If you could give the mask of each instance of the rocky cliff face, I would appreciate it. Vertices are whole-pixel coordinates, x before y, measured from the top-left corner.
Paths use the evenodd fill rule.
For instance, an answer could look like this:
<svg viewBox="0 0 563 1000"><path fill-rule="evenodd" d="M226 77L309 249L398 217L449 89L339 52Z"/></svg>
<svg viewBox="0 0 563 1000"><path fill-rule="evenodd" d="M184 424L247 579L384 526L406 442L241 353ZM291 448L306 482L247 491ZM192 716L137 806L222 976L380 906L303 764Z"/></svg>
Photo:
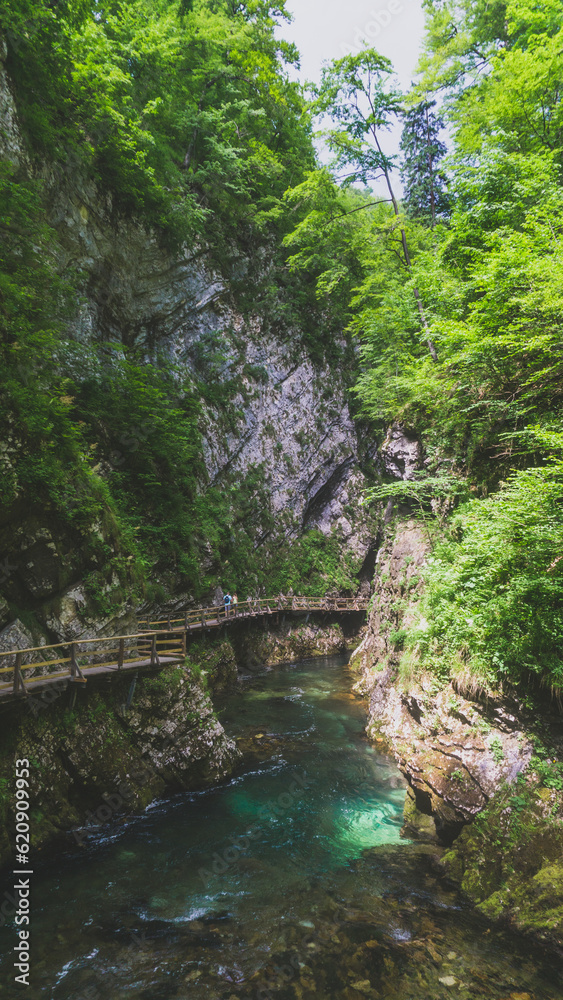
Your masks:
<svg viewBox="0 0 563 1000"><path fill-rule="evenodd" d="M511 783L530 761L532 748L516 715L517 707L490 698L484 703L467 699L449 683L441 683L434 676L415 675L401 651L401 630L407 623L421 586L420 573L430 548L422 527L418 522L407 520L389 528L387 539L379 552L373 605L366 634L352 658L352 665L362 673L359 689L369 696L371 733L388 741L411 787L406 823L412 827L427 826L419 814L433 817L437 834L443 842L450 843L485 806L498 788L505 782Z"/></svg>
<svg viewBox="0 0 563 1000"><path fill-rule="evenodd" d="M25 162L24 142L19 128L16 109L5 68L5 64L7 53L6 41L0 32L0 158L15 163Z"/></svg>
<svg viewBox="0 0 563 1000"><path fill-rule="evenodd" d="M133 220L122 217L110 198L82 173L79 165L68 164L43 168L48 193L50 225L55 228L60 271L82 274L75 316L69 320L70 337L85 348L105 342L133 347L148 359L158 354L167 356L187 374L212 386L230 385L228 400L204 401L201 424L204 458L209 484L220 484L226 473L242 478L258 468L279 538L294 539L305 529L316 528L327 535L334 532L359 567L371 555L377 531L375 520L354 502L366 483L365 466L375 458L375 444L365 439L350 412L346 383L340 372L323 363L313 364L298 335L273 331L259 315L244 318L236 312L226 281L210 271L199 247L187 248L179 256L166 251L156 237ZM21 608L31 608L40 627L33 644L43 641L42 635L54 640L121 630L131 619L129 608L116 621L93 612L82 580L95 567L84 540L68 526L18 508L0 526L0 590ZM4 65L0 58L0 156L25 165L25 151ZM147 429L139 425L99 470L100 476L121 465L129 452L141 450ZM10 623L8 610L2 605L0 625ZM176 594L175 605L191 600L189 594ZM256 537L257 551L272 538ZM164 588L173 592L175 583L168 579ZM5 458L9 462L9 442L4 442Z"/></svg>
<svg viewBox="0 0 563 1000"><path fill-rule="evenodd" d="M369 707L369 735L392 751L409 783L405 809L405 833L418 839L439 840L450 847L443 860L444 867L488 918L498 919L562 952L563 948L563 888L561 858L563 850L563 799L558 774L549 767L562 754L560 717L555 706L543 705L540 711L529 711L514 697L470 697L443 680L417 672L402 650L401 630L409 620L421 587L420 574L430 549L422 524L407 518L389 526L378 556L373 605L363 640L352 656L352 667L361 674L355 689L367 696Z"/></svg>
<svg viewBox="0 0 563 1000"><path fill-rule="evenodd" d="M210 383L232 383L240 388L230 399L228 420L223 407L206 404L203 423L204 455L210 482L216 482L226 469L243 475L252 467L261 466L274 513L286 517L289 531L297 532L308 526L327 532L340 528L342 539L359 558L366 555L373 542L373 527L366 515L358 517L349 507L365 484L361 461L376 458L376 444L363 439L349 409L347 387L339 373L326 364L313 364L296 336L292 340L274 336L258 315L247 320L235 312L226 283L207 271L199 254L169 257L151 237L133 223L110 224L110 205L103 203L92 185L65 191L59 182L53 213L68 263L88 273L81 310L75 321L74 334L80 341L97 343L107 339L142 348L149 358L157 346L179 365Z"/></svg>
<svg viewBox="0 0 563 1000"><path fill-rule="evenodd" d="M31 763L31 794L34 842L37 847L75 827L74 839L80 845L103 824L143 808L161 794L206 787L229 774L240 755L218 721L197 671L169 668L156 675L140 677L135 687L128 678L87 687L70 713L67 707L68 698L64 689L49 691L49 698L34 698L12 707L10 722L3 725L0 758L1 788L11 788L14 758L27 758ZM6 792L0 801L0 865L9 858L15 825L10 796Z"/></svg>
<svg viewBox="0 0 563 1000"><path fill-rule="evenodd" d="M230 401L230 420L219 407L206 406L202 430L206 465L210 484L218 484L225 472L243 477L258 466L278 538L297 538L305 529L316 528L327 535L336 532L340 543L359 567L369 558L377 535L377 519L356 504L367 483L362 463L374 457L375 446L362 441L349 410L345 386L329 368L315 367L303 351L296 356L270 334L259 335L254 327L249 331L242 320L216 301L197 308L211 286L205 286L203 277L180 271L163 273L163 269L152 272L153 294L159 305L151 320L174 314L173 301L183 281L182 291L193 300L193 309L185 323L175 327L179 312L166 338L170 351L188 370L200 362L199 350L210 328L222 342L230 377L240 379L242 389ZM0 543L4 559L3 588L23 607L32 606L47 635L62 640L81 635L91 636L125 628L131 617L126 608L115 622L90 611L88 596L81 581L85 573L83 541L60 523L42 523L35 512L27 516L17 511L17 520L0 525ZM113 322L123 330L135 327L138 337L145 336L147 327L136 314L139 298L134 294L129 301L121 301L121 314L113 313ZM93 323L99 315L97 302L90 300L90 314L82 317L80 335L103 336L103 331ZM190 601L189 594L175 594L172 606L181 606ZM125 447L142 448L143 428L139 428L139 439L123 443ZM145 276L129 272L130 284L142 283ZM104 267L114 276L117 268L106 257ZM87 222L76 223L76 236L85 231ZM116 244L108 242L104 249L114 254ZM257 549L270 538L256 538ZM150 251L142 262L150 270ZM124 232L123 239L130 246L132 241ZM126 311L130 300L136 309Z"/></svg>

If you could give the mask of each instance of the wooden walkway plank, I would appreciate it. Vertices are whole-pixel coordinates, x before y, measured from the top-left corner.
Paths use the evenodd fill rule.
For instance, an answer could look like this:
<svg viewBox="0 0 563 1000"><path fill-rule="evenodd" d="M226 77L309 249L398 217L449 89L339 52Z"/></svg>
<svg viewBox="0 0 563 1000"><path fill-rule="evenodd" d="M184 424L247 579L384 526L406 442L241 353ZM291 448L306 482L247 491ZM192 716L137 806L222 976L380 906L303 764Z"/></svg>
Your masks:
<svg viewBox="0 0 563 1000"><path fill-rule="evenodd" d="M109 673L152 668L183 663L186 655L187 634L254 618L259 615L312 612L346 613L367 610L367 602L352 598L278 598L264 598L240 603L226 610L224 606L186 610L182 618L139 622L139 627L146 629L130 635L101 637L93 639L77 639L66 642L18 650L0 651L0 658L13 657L15 663L0 668L0 674L13 674L12 679L0 683L0 700L20 699L63 679L70 683L86 683L88 677ZM66 665L70 668L53 673L42 673L36 676L24 677L28 671ZM52 660L44 658L54 651L64 651L67 655L53 656ZM42 658L37 660L27 658L39 653Z"/></svg>

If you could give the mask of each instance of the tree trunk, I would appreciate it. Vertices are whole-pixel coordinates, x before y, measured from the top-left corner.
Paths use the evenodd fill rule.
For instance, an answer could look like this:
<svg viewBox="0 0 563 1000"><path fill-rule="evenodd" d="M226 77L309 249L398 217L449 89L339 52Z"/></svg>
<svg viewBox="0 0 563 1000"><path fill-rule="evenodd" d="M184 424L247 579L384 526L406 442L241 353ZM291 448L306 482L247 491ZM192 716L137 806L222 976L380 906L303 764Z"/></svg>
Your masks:
<svg viewBox="0 0 563 1000"><path fill-rule="evenodd" d="M430 330L421 297L418 288L414 287L414 294L420 318L422 328L427 337L427 344L429 352L434 362L438 362L438 357L436 347L430 335ZM396 218L400 218L400 213L398 203L394 193L388 169L384 165L383 172ZM405 264L409 272L412 273L412 263L407 240L406 233L402 225L400 229L402 246L405 260ZM372 132L378 149L382 157L382 161L385 162L381 148L375 130Z"/></svg>
<svg viewBox="0 0 563 1000"><path fill-rule="evenodd" d="M430 129L428 111L428 105L426 105L425 115L427 131L427 140L428 160L430 183L431 213L431 228L435 228L435 196L433 170L433 164L430 141Z"/></svg>

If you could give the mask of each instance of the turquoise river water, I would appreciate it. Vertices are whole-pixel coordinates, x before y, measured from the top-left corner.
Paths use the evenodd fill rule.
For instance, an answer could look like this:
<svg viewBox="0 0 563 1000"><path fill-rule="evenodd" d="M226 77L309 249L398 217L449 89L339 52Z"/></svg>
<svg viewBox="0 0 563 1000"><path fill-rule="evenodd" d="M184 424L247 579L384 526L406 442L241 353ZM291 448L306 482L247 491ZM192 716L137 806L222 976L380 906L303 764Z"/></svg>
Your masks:
<svg viewBox="0 0 563 1000"><path fill-rule="evenodd" d="M393 1000L435 1000L443 998L510 1000L563 1000L562 965L524 942L478 918L438 873L435 846L412 843L400 837L405 784L394 763L365 740L365 708L351 693L351 679L342 657L281 666L256 678L221 706L221 721L243 750L243 762L233 777L217 788L157 803L142 816L100 831L86 846L46 855L34 869L32 904L31 986L14 987L13 952L15 929L10 921L0 930L0 999L24 995L29 1000L282 1000L389 998Z"/></svg>

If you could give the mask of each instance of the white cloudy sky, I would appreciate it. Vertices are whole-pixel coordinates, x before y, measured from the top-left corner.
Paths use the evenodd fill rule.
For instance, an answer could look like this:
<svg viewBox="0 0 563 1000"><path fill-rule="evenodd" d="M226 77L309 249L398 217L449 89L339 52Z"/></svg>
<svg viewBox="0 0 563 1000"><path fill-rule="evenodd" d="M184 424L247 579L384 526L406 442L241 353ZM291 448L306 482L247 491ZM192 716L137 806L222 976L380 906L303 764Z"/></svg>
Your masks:
<svg viewBox="0 0 563 1000"><path fill-rule="evenodd" d="M407 89L413 76L423 33L423 17L421 0L288 0L287 6L295 18L291 25L283 25L282 36L295 43L302 54L301 75L303 79L318 80L322 61L342 56L363 38L392 60L402 86Z"/></svg>
<svg viewBox="0 0 563 1000"><path fill-rule="evenodd" d="M301 70L299 76L304 81L319 81L322 63L364 46L366 42L392 60L401 89L407 90L413 78L422 40L424 23L421 0L288 0L287 7L295 19L290 25L283 23L279 33L284 38L295 43L301 54ZM387 153L398 153L401 129L398 125L388 136L385 146ZM397 177L395 181L398 191L400 187Z"/></svg>

